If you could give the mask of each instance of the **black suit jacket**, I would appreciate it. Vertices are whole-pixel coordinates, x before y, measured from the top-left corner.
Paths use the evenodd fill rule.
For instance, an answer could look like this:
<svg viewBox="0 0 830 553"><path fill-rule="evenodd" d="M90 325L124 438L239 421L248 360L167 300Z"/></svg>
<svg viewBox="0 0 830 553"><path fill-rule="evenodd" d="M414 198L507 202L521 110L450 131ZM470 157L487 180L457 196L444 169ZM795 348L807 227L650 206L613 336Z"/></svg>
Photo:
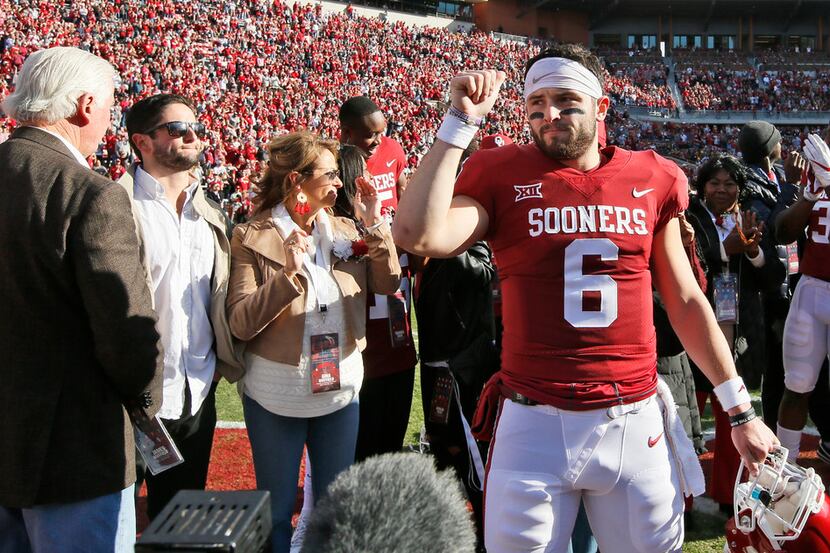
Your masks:
<svg viewBox="0 0 830 553"><path fill-rule="evenodd" d="M146 285L127 193L119 186L79 164L62 141L40 129L21 127L0 148L0 292L0 506L15 507L78 501L119 491L135 481L133 434L123 403L150 389L158 409L163 366L149 290Z"/></svg>

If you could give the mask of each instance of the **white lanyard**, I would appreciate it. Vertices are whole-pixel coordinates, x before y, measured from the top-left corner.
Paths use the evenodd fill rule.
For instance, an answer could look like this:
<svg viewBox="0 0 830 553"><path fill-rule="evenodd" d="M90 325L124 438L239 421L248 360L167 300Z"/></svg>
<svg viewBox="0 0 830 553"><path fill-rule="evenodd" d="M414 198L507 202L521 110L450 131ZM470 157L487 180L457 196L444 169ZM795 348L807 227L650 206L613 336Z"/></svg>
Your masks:
<svg viewBox="0 0 830 553"><path fill-rule="evenodd" d="M321 313L326 313L328 309L328 305L336 299L330 292L332 288L321 281L319 271L322 270L328 272L329 268L323 251L323 245L321 225L316 224L311 238L315 248L314 263L311 262L311 256L306 252L304 255L304 263L315 293L316 310Z"/></svg>

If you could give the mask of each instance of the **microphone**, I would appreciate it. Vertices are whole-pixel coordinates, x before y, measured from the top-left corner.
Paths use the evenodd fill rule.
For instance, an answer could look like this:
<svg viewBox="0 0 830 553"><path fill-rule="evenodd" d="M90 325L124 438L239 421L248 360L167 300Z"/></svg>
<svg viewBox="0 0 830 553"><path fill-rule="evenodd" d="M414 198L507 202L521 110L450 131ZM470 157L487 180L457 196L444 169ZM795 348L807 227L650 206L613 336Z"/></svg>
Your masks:
<svg viewBox="0 0 830 553"><path fill-rule="evenodd" d="M302 553L475 553L476 541L472 518L458 480L451 471L437 472L431 457L415 453L394 453L372 457L340 474L328 489L328 495L316 504L308 522Z"/></svg>

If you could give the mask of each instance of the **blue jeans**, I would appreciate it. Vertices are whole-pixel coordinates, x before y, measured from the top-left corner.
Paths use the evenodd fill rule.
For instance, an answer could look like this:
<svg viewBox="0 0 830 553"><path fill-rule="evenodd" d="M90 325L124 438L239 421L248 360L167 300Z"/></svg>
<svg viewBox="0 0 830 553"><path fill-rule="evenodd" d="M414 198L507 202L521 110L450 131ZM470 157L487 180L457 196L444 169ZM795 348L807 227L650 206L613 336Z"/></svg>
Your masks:
<svg viewBox="0 0 830 553"><path fill-rule="evenodd" d="M122 491L79 502L35 506L30 508L8 508L0 506L0 553L127 553L133 551L136 534L136 521L133 485Z"/></svg>
<svg viewBox="0 0 830 553"><path fill-rule="evenodd" d="M354 461L359 418L359 405L357 399L345 407L328 415L309 418L285 417L270 412L244 394L243 399L244 416L251 445L258 489L269 491L271 495L272 537L272 553L288 553L290 548L291 520L296 500L299 469L303 446L307 445L313 472L315 499L319 501L326 495L328 486L338 474L350 466Z"/></svg>

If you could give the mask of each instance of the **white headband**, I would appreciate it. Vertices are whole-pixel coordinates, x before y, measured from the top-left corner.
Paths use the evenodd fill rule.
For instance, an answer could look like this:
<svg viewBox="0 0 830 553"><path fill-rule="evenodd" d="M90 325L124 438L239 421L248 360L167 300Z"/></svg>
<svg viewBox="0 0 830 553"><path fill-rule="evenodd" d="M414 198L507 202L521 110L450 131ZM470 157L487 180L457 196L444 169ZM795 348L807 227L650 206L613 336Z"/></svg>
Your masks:
<svg viewBox="0 0 830 553"><path fill-rule="evenodd" d="M543 88L559 88L575 90L597 99L603 96L602 88L596 76L588 69L579 62L564 58L553 57L540 59L532 65L526 76L524 86L524 96L525 100L536 91Z"/></svg>

